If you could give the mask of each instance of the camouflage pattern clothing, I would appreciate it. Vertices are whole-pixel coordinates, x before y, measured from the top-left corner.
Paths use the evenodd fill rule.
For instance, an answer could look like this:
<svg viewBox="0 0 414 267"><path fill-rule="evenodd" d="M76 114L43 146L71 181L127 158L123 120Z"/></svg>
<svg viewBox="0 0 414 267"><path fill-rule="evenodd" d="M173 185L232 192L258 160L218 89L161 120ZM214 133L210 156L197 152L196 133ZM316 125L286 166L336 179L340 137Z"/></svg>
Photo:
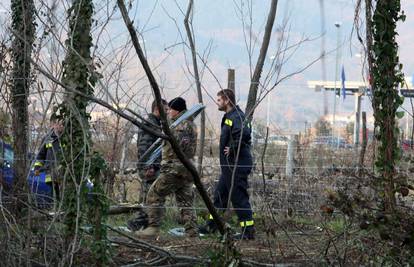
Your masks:
<svg viewBox="0 0 414 267"><path fill-rule="evenodd" d="M147 197L146 206L148 206L147 212L148 216L148 226L159 227L164 211L165 200L168 195L175 194L177 204L181 209L181 218L184 224L187 234L191 235L196 233L196 226L195 217L192 209L194 196L192 188L193 180L191 175L182 164L177 157L168 141L164 141L162 154L161 171L160 175L151 187ZM185 120L172 131L179 143L180 147L188 159L192 160L195 154L197 138L197 134L195 124L189 120ZM184 110L181 114L185 112Z"/></svg>
<svg viewBox="0 0 414 267"><path fill-rule="evenodd" d="M140 198L141 202L145 202L145 199L150 187L155 180L159 176L160 170L161 156L154 161L154 163L149 166L145 166L139 162L141 157L155 141L159 138L155 136L141 129L140 129L138 133L138 139L137 143L138 153L138 165L137 167L139 175L142 181L141 186L142 184L142 195ZM153 128L161 126L160 119L151 113L147 118L148 121L146 125ZM149 176L145 174L147 174L147 169L154 169L153 175Z"/></svg>

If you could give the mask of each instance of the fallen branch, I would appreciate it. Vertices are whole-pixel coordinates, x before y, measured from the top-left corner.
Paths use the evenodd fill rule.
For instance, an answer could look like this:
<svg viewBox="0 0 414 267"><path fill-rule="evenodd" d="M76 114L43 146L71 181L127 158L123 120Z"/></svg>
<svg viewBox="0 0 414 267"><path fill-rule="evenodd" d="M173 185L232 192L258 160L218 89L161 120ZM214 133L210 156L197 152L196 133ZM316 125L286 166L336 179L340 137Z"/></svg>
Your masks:
<svg viewBox="0 0 414 267"><path fill-rule="evenodd" d="M140 204L137 204L133 205L115 205L110 207L108 213L108 215L116 215L126 213L133 212L137 211L142 210L142 206Z"/></svg>
<svg viewBox="0 0 414 267"><path fill-rule="evenodd" d="M182 261L188 262L185 264L192 263L207 263L211 262L207 259L181 255L177 255L173 254L162 248L134 238L128 235L109 226L106 226L111 230L131 240L133 242L128 242L123 240L113 239L109 239L110 242L117 244L122 245L133 248L142 248L150 250L161 255L160 258L164 260L160 261L160 259L153 259L152 262L161 262L168 259L174 260L175 262ZM143 265L136 265L132 264L126 266L141 266ZM147 261L148 266L152 264ZM136 263L138 264L143 264L142 263ZM160 265L155 265L158 266Z"/></svg>
<svg viewBox="0 0 414 267"><path fill-rule="evenodd" d="M132 241L137 245L138 245L142 248L145 248L152 251L160 254L167 257L172 258L173 256L171 253L159 247L143 241L135 238L123 232L116 229L109 225L106 225L107 228L112 231L122 236L123 236ZM117 243L128 244L128 242L110 239L109 240L110 242Z"/></svg>

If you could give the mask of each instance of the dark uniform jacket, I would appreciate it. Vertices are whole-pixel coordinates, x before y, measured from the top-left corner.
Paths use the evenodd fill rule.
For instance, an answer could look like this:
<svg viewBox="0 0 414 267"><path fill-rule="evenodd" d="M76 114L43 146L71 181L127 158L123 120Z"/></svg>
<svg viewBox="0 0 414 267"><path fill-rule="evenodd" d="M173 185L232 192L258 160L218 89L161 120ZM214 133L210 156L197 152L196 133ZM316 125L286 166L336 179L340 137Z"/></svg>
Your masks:
<svg viewBox="0 0 414 267"><path fill-rule="evenodd" d="M232 110L224 115L222 119L221 125L220 146L219 144L220 152L220 163L223 174L231 175L233 168L236 168L236 175L247 175L251 172L252 166L252 157L250 149L251 145L251 129L250 124L245 121L245 113L236 105ZM241 139L239 157L236 163L237 150ZM230 153L227 155L224 154L225 147L230 147Z"/></svg>
<svg viewBox="0 0 414 267"><path fill-rule="evenodd" d="M35 170L45 171L47 174L46 178L46 182L51 182L51 179L56 179L58 166L59 165L58 161L61 156L62 152L60 142L58 137L53 130L42 140L42 145L38 154L36 158L36 161L34 165Z"/></svg>
<svg viewBox="0 0 414 267"><path fill-rule="evenodd" d="M159 138L155 136L141 129L140 129L138 133L138 139L137 143L138 149L138 162L147 150L147 149ZM139 163L138 170L142 172L143 171L148 168L154 168L155 172L156 172L160 169L161 157L160 155L159 159L158 157L151 166L143 166L145 165ZM162 126L161 125L160 119L155 116L153 113L149 114L147 120L152 123L146 123L146 125L150 127L154 127L154 125L158 126Z"/></svg>

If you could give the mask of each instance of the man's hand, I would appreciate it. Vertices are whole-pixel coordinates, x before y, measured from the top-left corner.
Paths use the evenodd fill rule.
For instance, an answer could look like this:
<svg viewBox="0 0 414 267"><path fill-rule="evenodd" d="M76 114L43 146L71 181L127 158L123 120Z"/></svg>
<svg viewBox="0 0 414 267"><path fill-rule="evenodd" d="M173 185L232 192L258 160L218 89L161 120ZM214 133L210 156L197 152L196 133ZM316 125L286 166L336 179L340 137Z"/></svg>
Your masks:
<svg viewBox="0 0 414 267"><path fill-rule="evenodd" d="M150 178L154 176L155 175L155 171L154 168L150 168L146 170L145 174L146 178Z"/></svg>
<svg viewBox="0 0 414 267"><path fill-rule="evenodd" d="M225 147L224 150L224 155L228 156L230 152L230 147Z"/></svg>

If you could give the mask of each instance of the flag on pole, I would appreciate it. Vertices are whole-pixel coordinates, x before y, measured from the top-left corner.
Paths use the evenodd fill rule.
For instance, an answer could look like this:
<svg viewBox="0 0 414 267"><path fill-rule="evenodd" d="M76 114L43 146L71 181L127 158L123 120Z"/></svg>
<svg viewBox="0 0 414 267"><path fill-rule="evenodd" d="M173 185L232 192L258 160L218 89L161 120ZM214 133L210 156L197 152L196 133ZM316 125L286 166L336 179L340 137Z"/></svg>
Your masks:
<svg viewBox="0 0 414 267"><path fill-rule="evenodd" d="M342 97L343 95L343 100L345 100L346 95L345 80L345 75L344 66L342 66L341 77L341 85L342 83L341 91Z"/></svg>

